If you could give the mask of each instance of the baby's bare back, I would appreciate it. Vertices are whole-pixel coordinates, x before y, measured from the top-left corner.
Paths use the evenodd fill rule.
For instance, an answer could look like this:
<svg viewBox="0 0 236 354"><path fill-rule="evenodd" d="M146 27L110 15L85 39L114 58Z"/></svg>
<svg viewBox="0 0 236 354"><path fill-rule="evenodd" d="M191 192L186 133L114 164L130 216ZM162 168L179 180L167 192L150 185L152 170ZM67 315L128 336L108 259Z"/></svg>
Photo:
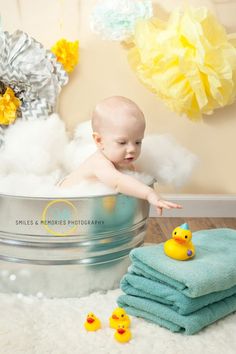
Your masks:
<svg viewBox="0 0 236 354"><path fill-rule="evenodd" d="M94 171L100 168L103 168L103 164L106 159L107 162L107 160L102 154L100 151L97 151L89 157L74 171L65 177L59 184L60 187L64 187L66 188L77 184L84 180L89 181L98 181L98 179ZM115 168L112 164L111 167L113 166L115 170Z"/></svg>

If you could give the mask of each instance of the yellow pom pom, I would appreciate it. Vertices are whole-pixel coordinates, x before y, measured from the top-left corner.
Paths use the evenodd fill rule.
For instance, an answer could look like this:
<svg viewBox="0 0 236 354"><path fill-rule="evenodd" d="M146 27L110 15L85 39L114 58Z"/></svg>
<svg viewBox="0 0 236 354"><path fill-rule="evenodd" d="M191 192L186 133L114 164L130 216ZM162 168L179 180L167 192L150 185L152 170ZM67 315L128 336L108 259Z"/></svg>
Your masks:
<svg viewBox="0 0 236 354"><path fill-rule="evenodd" d="M51 49L51 50L55 55L56 56L58 61L63 65L65 71L69 73L73 71L79 60L79 41L71 42L70 42L65 39L60 39Z"/></svg>
<svg viewBox="0 0 236 354"><path fill-rule="evenodd" d="M4 125L8 125L12 124L15 120L17 116L17 111L21 104L20 100L16 97L12 89L8 87L3 95L0 95L0 124Z"/></svg>
<svg viewBox="0 0 236 354"><path fill-rule="evenodd" d="M183 14L179 11L173 12L168 22L162 22L155 18L138 22L135 29L134 42L135 46L129 51L129 61L141 81L170 107L170 109L180 114L186 114L189 118L194 120L200 118L202 114L212 114L215 109L233 103L236 92L236 54L235 35L227 35L224 28L206 8L187 8Z"/></svg>

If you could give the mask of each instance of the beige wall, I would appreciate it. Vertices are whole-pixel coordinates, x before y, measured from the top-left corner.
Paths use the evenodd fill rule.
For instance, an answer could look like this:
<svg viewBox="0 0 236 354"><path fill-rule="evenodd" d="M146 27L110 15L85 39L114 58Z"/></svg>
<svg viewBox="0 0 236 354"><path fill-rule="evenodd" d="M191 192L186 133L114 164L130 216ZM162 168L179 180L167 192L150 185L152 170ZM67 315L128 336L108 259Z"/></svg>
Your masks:
<svg viewBox="0 0 236 354"><path fill-rule="evenodd" d="M22 29L41 42L48 48L60 38L64 37L70 40L80 39L80 65L71 76L69 84L64 88L60 96L59 109L61 116L66 122L68 128L71 132L78 122L88 119L91 109L95 102L107 96L118 94L126 96L137 102L146 114L147 122L147 131L155 133L170 133L182 144L199 156L200 162L190 182L179 193L219 193L236 194L236 165L235 161L236 147L236 103L231 106L218 111L213 115L198 123L194 123L169 111L164 104L139 83L128 65L125 51L119 43L103 41L89 30L89 15L95 0L0 0L0 5L3 29L11 32L17 29ZM236 32L236 23L234 19L236 11L236 0L230 0L199 1L188 0L193 4L205 4L215 13L228 30ZM155 0L156 10L162 16L179 4L183 2L178 0L168 0L162 1ZM170 188L162 190L172 192L177 192Z"/></svg>

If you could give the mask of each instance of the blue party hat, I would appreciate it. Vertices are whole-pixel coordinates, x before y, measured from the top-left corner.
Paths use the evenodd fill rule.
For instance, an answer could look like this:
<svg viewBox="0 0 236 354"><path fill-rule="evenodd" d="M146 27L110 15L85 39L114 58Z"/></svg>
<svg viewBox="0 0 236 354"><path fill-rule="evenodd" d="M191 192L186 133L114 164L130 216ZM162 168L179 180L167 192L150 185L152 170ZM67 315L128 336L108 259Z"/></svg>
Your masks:
<svg viewBox="0 0 236 354"><path fill-rule="evenodd" d="M189 230L189 226L188 223L185 223L181 225L180 228L185 230Z"/></svg>

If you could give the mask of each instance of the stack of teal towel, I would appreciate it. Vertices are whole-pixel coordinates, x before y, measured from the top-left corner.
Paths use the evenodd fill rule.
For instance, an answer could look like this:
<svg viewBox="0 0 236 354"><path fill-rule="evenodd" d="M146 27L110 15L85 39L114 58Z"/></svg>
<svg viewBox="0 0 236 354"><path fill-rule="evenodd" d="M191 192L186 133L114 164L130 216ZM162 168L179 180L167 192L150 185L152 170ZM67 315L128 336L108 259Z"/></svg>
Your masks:
<svg viewBox="0 0 236 354"><path fill-rule="evenodd" d="M150 246L133 249L130 254L132 263L127 273L121 281L121 288L125 294L120 296L117 301L119 306L125 308L128 314L144 318L169 329L174 332L180 332L191 335L219 319L236 311L236 230L226 229L219 229L204 230L193 233L192 241L196 249L195 257L187 261L178 261L165 256L163 249L163 243L156 246Z"/></svg>

